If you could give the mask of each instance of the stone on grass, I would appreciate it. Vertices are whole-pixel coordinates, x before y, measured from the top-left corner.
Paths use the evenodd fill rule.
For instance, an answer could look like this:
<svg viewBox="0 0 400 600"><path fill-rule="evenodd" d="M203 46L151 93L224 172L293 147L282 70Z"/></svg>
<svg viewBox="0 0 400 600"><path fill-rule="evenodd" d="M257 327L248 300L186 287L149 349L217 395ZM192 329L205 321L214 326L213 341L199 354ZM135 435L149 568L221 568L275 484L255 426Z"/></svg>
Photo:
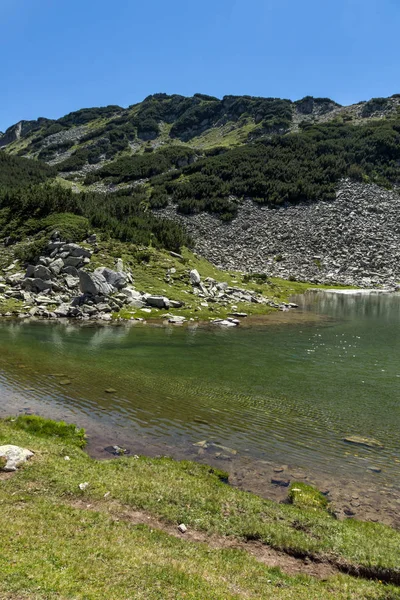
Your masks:
<svg viewBox="0 0 400 600"><path fill-rule="evenodd" d="M178 527L178 530L183 534L187 532L187 528L185 524L181 523Z"/></svg>
<svg viewBox="0 0 400 600"><path fill-rule="evenodd" d="M196 269L194 269L190 271L190 280L193 286L194 285L199 285L201 281L201 279L200 275Z"/></svg>
<svg viewBox="0 0 400 600"><path fill-rule="evenodd" d="M12 445L5 445L0 447L0 458L3 458L6 462L4 466L0 467L0 471L1 470L8 472L16 471L19 466L20 466L30 458L33 456L33 452L27 449L18 446Z"/></svg>

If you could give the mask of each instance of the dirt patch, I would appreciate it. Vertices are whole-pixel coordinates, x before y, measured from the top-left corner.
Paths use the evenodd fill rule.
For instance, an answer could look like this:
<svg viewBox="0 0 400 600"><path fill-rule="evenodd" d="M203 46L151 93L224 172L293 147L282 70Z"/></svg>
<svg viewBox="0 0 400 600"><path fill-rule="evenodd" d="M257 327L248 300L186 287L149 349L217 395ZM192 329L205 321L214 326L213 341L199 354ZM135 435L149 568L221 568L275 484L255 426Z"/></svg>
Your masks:
<svg viewBox="0 0 400 600"><path fill-rule="evenodd" d="M303 574L315 577L319 579L325 579L339 573L339 569L328 561L319 561L308 558L297 558L286 553L277 551L261 542L253 541L246 541L235 538L208 534L188 528L184 534L180 533L177 526L166 523L143 511L138 511L114 501L104 502L86 502L81 500L68 501L68 506L79 509L96 511L109 514L111 518L117 521L126 521L133 525L145 525L151 528L163 531L173 536L190 542L207 544L212 549L235 549L245 551L252 555L255 559L269 567L278 567L285 573L289 575L296 575Z"/></svg>

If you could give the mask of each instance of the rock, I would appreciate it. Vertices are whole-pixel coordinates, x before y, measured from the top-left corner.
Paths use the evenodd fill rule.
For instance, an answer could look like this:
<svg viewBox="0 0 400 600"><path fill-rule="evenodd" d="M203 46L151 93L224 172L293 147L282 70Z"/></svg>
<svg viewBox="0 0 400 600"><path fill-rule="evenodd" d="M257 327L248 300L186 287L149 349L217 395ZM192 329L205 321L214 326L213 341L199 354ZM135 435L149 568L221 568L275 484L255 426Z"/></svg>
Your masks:
<svg viewBox="0 0 400 600"><path fill-rule="evenodd" d="M173 257L177 258L181 260L183 260L184 257L180 254L172 251L170 251L170 255Z"/></svg>
<svg viewBox="0 0 400 600"><path fill-rule="evenodd" d="M124 273L114 271L105 267L101 267L97 269L96 268L95 273L100 273L105 279L108 284L117 289L123 288L127 284L127 279Z"/></svg>
<svg viewBox="0 0 400 600"><path fill-rule="evenodd" d="M65 279L67 287L70 289L76 288L79 284L79 278L73 277L70 275L66 275Z"/></svg>
<svg viewBox="0 0 400 600"><path fill-rule="evenodd" d="M226 319L227 320L221 319L216 319L210 322L216 325L226 327L236 327L238 324L238 322L234 322Z"/></svg>
<svg viewBox="0 0 400 600"><path fill-rule="evenodd" d="M382 469L376 466L370 466L369 465L368 470L375 473L381 473Z"/></svg>
<svg viewBox="0 0 400 600"><path fill-rule="evenodd" d="M73 267L77 268L83 264L83 260L79 257L76 257L68 256L63 259L65 267Z"/></svg>
<svg viewBox="0 0 400 600"><path fill-rule="evenodd" d="M112 394L117 392L117 390L113 388L109 388L105 389L105 392L109 394Z"/></svg>
<svg viewBox="0 0 400 600"><path fill-rule="evenodd" d="M199 285L201 281L201 278L197 270L196 269L192 269L194 270L191 270L189 275L190 277L190 281L192 285Z"/></svg>
<svg viewBox="0 0 400 600"><path fill-rule="evenodd" d="M21 281L21 288L32 292L37 293L52 289L52 282L48 280L46 281L39 278L27 278Z"/></svg>
<svg viewBox="0 0 400 600"><path fill-rule="evenodd" d="M76 244L71 243L69 244L65 244L62 248L62 252L66 252L72 257L86 258L90 258L92 253L88 250L84 248L83 248Z"/></svg>
<svg viewBox="0 0 400 600"><path fill-rule="evenodd" d="M170 305L169 300L168 298L161 296L149 296L147 297L146 298L146 303L150 306L155 308L164 309L168 309Z"/></svg>
<svg viewBox="0 0 400 600"><path fill-rule="evenodd" d="M117 273L123 273L123 262L121 258L118 258L116 262L116 269Z"/></svg>
<svg viewBox="0 0 400 600"><path fill-rule="evenodd" d="M185 524L181 523L178 527L178 530L183 534L187 532L187 528Z"/></svg>
<svg viewBox="0 0 400 600"><path fill-rule="evenodd" d="M228 314L231 315L229 316L240 318L244 318L248 316L248 314L244 312L233 312Z"/></svg>
<svg viewBox="0 0 400 600"><path fill-rule="evenodd" d="M88 294L94 296L98 294L103 295L108 295L112 292L112 288L107 282L104 276L100 272L89 273L83 270L79 270L79 282L80 288L83 294Z"/></svg>
<svg viewBox="0 0 400 600"><path fill-rule="evenodd" d="M86 490L89 486L89 482L83 482L85 483L80 483L79 485L79 489L82 491Z"/></svg>
<svg viewBox="0 0 400 600"><path fill-rule="evenodd" d="M174 324L181 324L185 322L186 320L186 318L182 316L175 316L171 315L168 319L168 322Z"/></svg>
<svg viewBox="0 0 400 600"><path fill-rule="evenodd" d="M79 278L79 273L77 268L73 266L65 266L63 269L63 273L67 274L73 276L71 277ZM51 269L51 264L50 267Z"/></svg>
<svg viewBox="0 0 400 600"><path fill-rule="evenodd" d="M97 241L97 235L95 234L93 234L89 236L86 241L90 244L95 244Z"/></svg>
<svg viewBox="0 0 400 600"><path fill-rule="evenodd" d="M64 261L60 258L58 258L49 264L49 268L53 275L58 276L61 272L61 271L64 267Z"/></svg>
<svg viewBox="0 0 400 600"><path fill-rule="evenodd" d="M283 487L288 487L290 483L290 480L277 478L271 478L271 483L278 486Z"/></svg>
<svg viewBox="0 0 400 600"><path fill-rule="evenodd" d="M64 318L68 316L70 309L70 308L67 304L63 304L58 307L54 311L57 317Z"/></svg>
<svg viewBox="0 0 400 600"><path fill-rule="evenodd" d="M27 449L18 446L12 445L4 445L0 447L0 458L3 458L6 462L4 466L0 467L0 471L1 470L9 472L16 471L19 466L20 466L30 458L33 456L33 452Z"/></svg>
<svg viewBox="0 0 400 600"><path fill-rule="evenodd" d="M352 444L366 447L371 448L379 449L383 449L384 445L379 441L372 438L369 438L356 435L346 436L348 437L343 438L343 441Z"/></svg>
<svg viewBox="0 0 400 600"><path fill-rule="evenodd" d="M185 305L184 304L182 301L170 300L169 305L170 303L170 308L176 308L174 309L180 308Z"/></svg>

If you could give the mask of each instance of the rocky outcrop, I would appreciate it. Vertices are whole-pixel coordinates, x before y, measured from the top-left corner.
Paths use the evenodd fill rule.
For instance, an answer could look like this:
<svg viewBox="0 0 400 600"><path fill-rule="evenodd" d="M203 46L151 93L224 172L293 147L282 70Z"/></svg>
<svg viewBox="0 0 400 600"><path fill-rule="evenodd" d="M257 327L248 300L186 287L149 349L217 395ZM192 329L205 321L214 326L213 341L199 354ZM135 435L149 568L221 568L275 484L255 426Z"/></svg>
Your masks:
<svg viewBox="0 0 400 600"><path fill-rule="evenodd" d="M400 195L395 191L387 191L375 185L367 185L346 180L341 182L335 201L274 208L260 207L248 199L240 205L237 218L228 224L208 214L185 216L177 215L175 207L169 207L159 213L183 223L195 242L197 252L223 269L265 274L284 278L317 283L335 283L368 287L386 286L395 288L400 279Z"/></svg>
<svg viewBox="0 0 400 600"><path fill-rule="evenodd" d="M116 270L105 267L99 267L93 271L89 270L92 256L97 249L96 235L90 236L84 245L64 242L55 231L48 245L47 252L38 259L36 264L27 265L25 272L21 271L10 273L18 268L18 260L5 269L6 277L0 277L0 303L9 299L22 300L25 306L18 312L20 318L34 317L55 318L69 318L111 320L113 312L117 313L124 307L142 309L148 312L161 309L177 308L182 306L183 302L171 300L164 296L157 296L135 290L132 273L125 269L121 259L116 259Z"/></svg>

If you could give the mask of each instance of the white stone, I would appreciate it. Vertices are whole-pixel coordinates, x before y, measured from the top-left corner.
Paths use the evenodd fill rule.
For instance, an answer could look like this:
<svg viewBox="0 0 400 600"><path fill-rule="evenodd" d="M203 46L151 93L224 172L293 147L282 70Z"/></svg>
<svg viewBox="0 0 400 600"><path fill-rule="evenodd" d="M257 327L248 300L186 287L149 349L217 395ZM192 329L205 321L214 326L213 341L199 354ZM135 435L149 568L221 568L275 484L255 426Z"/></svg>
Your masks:
<svg viewBox="0 0 400 600"><path fill-rule="evenodd" d="M19 466L20 466L30 458L33 456L33 452L27 449L18 446L12 445L5 445L0 447L0 457L6 459L6 465L1 469L4 471L16 471Z"/></svg>

